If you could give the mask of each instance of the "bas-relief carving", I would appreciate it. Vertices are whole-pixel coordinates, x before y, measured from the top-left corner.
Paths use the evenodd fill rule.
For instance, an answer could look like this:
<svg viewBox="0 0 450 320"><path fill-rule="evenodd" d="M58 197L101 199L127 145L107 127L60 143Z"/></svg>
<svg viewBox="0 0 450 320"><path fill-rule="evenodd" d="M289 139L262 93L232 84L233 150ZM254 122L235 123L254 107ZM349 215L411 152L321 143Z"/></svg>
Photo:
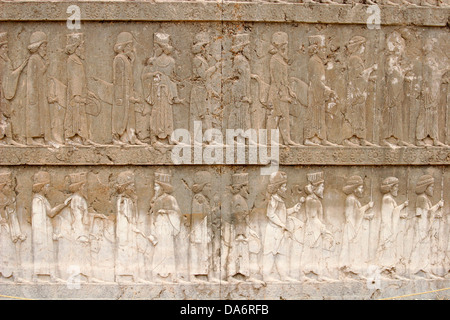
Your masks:
<svg viewBox="0 0 450 320"><path fill-rule="evenodd" d="M2 33L2 61L7 64L2 69L2 119L3 143L14 144L11 111L17 85L22 69L27 65L25 77L26 89L21 95L25 102L25 134L27 144L51 147L74 144L95 147L99 145L90 127L98 125L105 132L111 128L110 139L116 145L135 145L154 146L177 143L171 140L171 133L178 128L189 129L197 138L208 130L205 142L211 142L211 129L279 129L282 145L377 147L379 131L380 145L392 147L434 146L446 148L448 120L447 91L448 58L440 54L445 47L441 47L437 37L426 38L423 50L423 61L419 62L408 53L407 41L412 41L403 29L385 33L385 49L379 59L383 67L379 73L377 61L367 68L365 61L368 57L367 47L378 52L378 38L353 35L346 41L326 34L304 35L304 40L293 42L294 35L283 31L266 33L267 42L248 33L237 33L231 36L231 41L223 41L222 57L230 57L230 61L221 61L216 47L217 41L211 34L203 31L195 34L188 57L173 56L172 36L163 32L153 33L153 55L143 64L137 55L135 35L130 32L120 32L115 39L111 82L93 76L89 82L86 71L91 62L86 47L86 33L68 34L66 42L65 81L61 81L48 73L49 65L58 63L47 51L48 35L41 31L32 32L28 46L30 56L14 71L8 56L7 33ZM177 71L191 64L189 80L178 77ZM187 99L180 98L178 86L191 88ZM145 119L146 128L138 132L136 114ZM111 108L111 123L98 122L106 116L107 108ZM175 112L186 116L187 121L174 123ZM194 132L194 121L201 121L202 134ZM222 70L226 79L222 81L226 92L219 89ZM256 63L260 58L267 68L260 69ZM221 113L220 98L224 100L225 112Z"/></svg>
<svg viewBox="0 0 450 320"><path fill-rule="evenodd" d="M32 184L22 180L17 184L13 171L1 171L2 241L5 249L2 253L2 280L49 282L70 282L75 277L83 282L154 283L237 283L243 281L255 283L315 281L349 278L363 280L370 276L369 266L376 266L386 279L438 279L448 274L448 225L443 190L446 182L418 169L410 176L399 178L392 176L382 178L378 186L379 173L365 169L361 175L349 174L353 169L341 170L311 171L305 168L290 168L272 173L269 178L260 178L253 169L219 174L199 168L174 175L167 168L152 170L144 167L136 171L118 169L112 174L87 171L63 173L65 184L55 206L55 187L61 188L61 183L53 184L52 175L46 171L20 173L20 178L31 177ZM29 220L17 215L17 207L31 216ZM31 205L16 202L17 197L23 199L26 193ZM93 202L103 198L110 205L95 206ZM30 253L31 268L21 260ZM306 173L304 179L290 174L299 171ZM136 175L142 176L137 185ZM442 191L439 196L434 190ZM410 194L414 189L415 197Z"/></svg>

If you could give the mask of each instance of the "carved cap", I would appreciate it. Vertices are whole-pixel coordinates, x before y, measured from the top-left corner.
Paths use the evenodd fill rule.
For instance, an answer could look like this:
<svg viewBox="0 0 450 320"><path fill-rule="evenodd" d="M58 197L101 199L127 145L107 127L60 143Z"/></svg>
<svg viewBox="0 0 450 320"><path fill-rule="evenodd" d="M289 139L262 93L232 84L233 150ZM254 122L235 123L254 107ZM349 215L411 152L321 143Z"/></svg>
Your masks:
<svg viewBox="0 0 450 320"><path fill-rule="evenodd" d="M232 185L235 186L239 186L248 184L248 173L237 173L232 175Z"/></svg>
<svg viewBox="0 0 450 320"><path fill-rule="evenodd" d="M323 172L317 172L315 173L311 173L307 174L307 179L309 183L315 186L319 185L319 184L324 182L323 176Z"/></svg>
<svg viewBox="0 0 450 320"><path fill-rule="evenodd" d="M161 183L170 184L171 182L171 174L164 170L158 170L156 171L155 172L155 182L157 183Z"/></svg>
<svg viewBox="0 0 450 320"><path fill-rule="evenodd" d="M286 173L281 171L277 171L277 172L272 173L269 178L269 184L273 185L286 183L287 181L287 175Z"/></svg>
<svg viewBox="0 0 450 320"><path fill-rule="evenodd" d="M250 38L249 34L237 34L233 36L232 43L232 49L238 49L250 44Z"/></svg>
<svg viewBox="0 0 450 320"><path fill-rule="evenodd" d="M349 194L353 192L356 188L363 185L363 179L359 176L356 175L349 177L346 182L346 184L343 189L344 193Z"/></svg>
<svg viewBox="0 0 450 320"><path fill-rule="evenodd" d="M70 184L69 188L72 189L78 187L87 182L87 172L80 172L82 173L78 173L70 174L69 176Z"/></svg>
<svg viewBox="0 0 450 320"><path fill-rule="evenodd" d="M119 173L119 174L117 178L117 183L120 187L121 186L127 185L134 182L135 176L134 178L134 173L131 171L126 171Z"/></svg>
<svg viewBox="0 0 450 320"><path fill-rule="evenodd" d="M121 45L132 42L133 41L133 37L131 33L127 32L122 32L117 36L116 45Z"/></svg>
<svg viewBox="0 0 450 320"><path fill-rule="evenodd" d="M211 180L211 175L209 172L205 171L198 171L200 172L196 172L194 178L194 184L202 185L210 182Z"/></svg>
<svg viewBox="0 0 450 320"><path fill-rule="evenodd" d="M272 45L277 46L288 43L288 37L287 33L283 32L277 32L272 35Z"/></svg>
<svg viewBox="0 0 450 320"><path fill-rule="evenodd" d="M83 37L83 33L74 33L66 35L68 36L66 42L67 46L75 45L79 45L83 40L84 36Z"/></svg>
<svg viewBox="0 0 450 320"><path fill-rule="evenodd" d="M8 43L7 38L7 34L6 32L2 32L1 34L0 32L0 46L4 45L4 44Z"/></svg>
<svg viewBox="0 0 450 320"><path fill-rule="evenodd" d="M419 179L416 185L415 192L418 194L425 192L426 188L430 185L434 183L434 178L430 175L422 175Z"/></svg>
<svg viewBox="0 0 450 320"><path fill-rule="evenodd" d="M391 187L399 182L398 178L394 177L388 177L383 180L381 187L381 191L382 193L386 193L390 191Z"/></svg>
<svg viewBox="0 0 450 320"><path fill-rule="evenodd" d="M198 45L200 46L206 44L210 42L210 37L208 33L206 32L200 32L196 34L194 40L194 45Z"/></svg>
<svg viewBox="0 0 450 320"><path fill-rule="evenodd" d="M170 39L170 35L163 33L155 33L154 36L154 42L161 45L166 46L164 45L169 45Z"/></svg>
<svg viewBox="0 0 450 320"><path fill-rule="evenodd" d="M34 186L36 186L48 184L51 182L49 173L45 171L39 171L33 175L33 180Z"/></svg>
<svg viewBox="0 0 450 320"><path fill-rule="evenodd" d="M30 43L28 47L28 48L33 47L39 46L43 43L49 41L47 40L47 36L44 32L40 31L37 31L33 33L32 34L30 37Z"/></svg>
<svg viewBox="0 0 450 320"><path fill-rule="evenodd" d="M324 46L325 44L325 36L323 35L313 35L308 37L309 45L309 46L313 46L317 45L320 46Z"/></svg>

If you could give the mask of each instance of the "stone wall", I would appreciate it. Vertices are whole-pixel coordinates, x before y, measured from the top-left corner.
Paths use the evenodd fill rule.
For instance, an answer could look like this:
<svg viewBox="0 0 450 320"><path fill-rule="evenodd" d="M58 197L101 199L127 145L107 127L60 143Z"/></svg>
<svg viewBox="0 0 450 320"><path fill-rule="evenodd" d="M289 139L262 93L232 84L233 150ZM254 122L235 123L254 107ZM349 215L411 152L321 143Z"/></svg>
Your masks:
<svg viewBox="0 0 450 320"><path fill-rule="evenodd" d="M1 295L43 299L374 299L449 288L450 119L449 98L449 9L446 2L405 4L226 2L164 2L124 1L43 2L0 1L0 290ZM424 298L448 298L448 291L440 291Z"/></svg>

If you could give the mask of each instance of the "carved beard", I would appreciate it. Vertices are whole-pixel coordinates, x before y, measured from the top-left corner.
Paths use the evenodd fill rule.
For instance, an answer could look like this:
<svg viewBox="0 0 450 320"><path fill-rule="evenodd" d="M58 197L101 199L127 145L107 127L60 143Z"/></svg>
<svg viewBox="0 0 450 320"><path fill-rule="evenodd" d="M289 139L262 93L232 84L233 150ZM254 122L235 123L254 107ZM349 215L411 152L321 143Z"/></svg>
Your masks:
<svg viewBox="0 0 450 320"><path fill-rule="evenodd" d="M8 58L8 54L6 51L4 52L1 54L0 53L0 58L7 62L10 61L9 56Z"/></svg>
<svg viewBox="0 0 450 320"><path fill-rule="evenodd" d="M127 197L132 199L133 200L137 200L137 196L136 192L134 188L127 188L123 193L123 195Z"/></svg>
<svg viewBox="0 0 450 320"><path fill-rule="evenodd" d="M135 56L136 58L135 52L132 50L133 51L125 52L124 53L131 62L132 64L135 60Z"/></svg>

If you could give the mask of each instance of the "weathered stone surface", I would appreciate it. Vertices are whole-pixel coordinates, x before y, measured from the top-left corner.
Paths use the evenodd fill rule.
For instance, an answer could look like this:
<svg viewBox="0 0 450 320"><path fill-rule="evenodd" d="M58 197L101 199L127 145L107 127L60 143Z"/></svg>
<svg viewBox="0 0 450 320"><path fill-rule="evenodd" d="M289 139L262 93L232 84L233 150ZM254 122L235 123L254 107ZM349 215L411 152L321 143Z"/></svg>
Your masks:
<svg viewBox="0 0 450 320"><path fill-rule="evenodd" d="M418 298L448 299L448 291L436 291L449 286L450 120L449 96L450 50L448 22L450 10L442 0L430 5L411 0L417 6L315 3L90 1L72 2L44 1L38 2L0 1L0 258L0 294L7 296L49 299L372 299L434 291ZM71 22L78 7L80 28ZM373 19L379 9L379 24Z"/></svg>

